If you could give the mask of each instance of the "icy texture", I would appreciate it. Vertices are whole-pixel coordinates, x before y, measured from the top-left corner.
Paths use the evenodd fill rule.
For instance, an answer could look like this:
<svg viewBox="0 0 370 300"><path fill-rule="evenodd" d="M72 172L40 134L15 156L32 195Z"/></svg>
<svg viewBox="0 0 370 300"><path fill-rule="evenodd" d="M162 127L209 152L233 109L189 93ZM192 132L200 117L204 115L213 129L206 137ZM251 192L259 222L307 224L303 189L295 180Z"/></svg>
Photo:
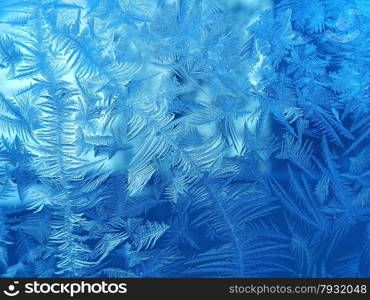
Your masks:
<svg viewBox="0 0 370 300"><path fill-rule="evenodd" d="M8 277L370 277L370 119L369 114L370 49L369 0L291 0L269 1L189 0L94 0L82 1L0 0L0 275Z"/></svg>

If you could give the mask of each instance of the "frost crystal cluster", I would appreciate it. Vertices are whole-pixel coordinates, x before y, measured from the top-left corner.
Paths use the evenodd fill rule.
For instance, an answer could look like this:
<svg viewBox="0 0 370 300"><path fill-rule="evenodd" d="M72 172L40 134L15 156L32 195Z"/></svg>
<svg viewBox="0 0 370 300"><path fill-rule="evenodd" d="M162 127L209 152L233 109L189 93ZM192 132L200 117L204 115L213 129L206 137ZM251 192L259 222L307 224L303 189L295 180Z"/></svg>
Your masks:
<svg viewBox="0 0 370 300"><path fill-rule="evenodd" d="M370 4L367 0L30 0L0 0L0 273L2 277L370 277L370 88Z"/></svg>

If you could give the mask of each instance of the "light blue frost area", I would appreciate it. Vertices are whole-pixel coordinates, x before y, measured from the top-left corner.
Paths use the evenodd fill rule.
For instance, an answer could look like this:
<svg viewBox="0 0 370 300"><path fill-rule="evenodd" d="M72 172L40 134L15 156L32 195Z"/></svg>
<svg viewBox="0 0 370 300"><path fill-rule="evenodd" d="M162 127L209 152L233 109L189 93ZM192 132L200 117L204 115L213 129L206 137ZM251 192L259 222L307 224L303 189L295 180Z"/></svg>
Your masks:
<svg viewBox="0 0 370 300"><path fill-rule="evenodd" d="M2 277L370 277L370 156L369 81L370 12L368 0L80 0L0 0L0 273Z"/></svg>

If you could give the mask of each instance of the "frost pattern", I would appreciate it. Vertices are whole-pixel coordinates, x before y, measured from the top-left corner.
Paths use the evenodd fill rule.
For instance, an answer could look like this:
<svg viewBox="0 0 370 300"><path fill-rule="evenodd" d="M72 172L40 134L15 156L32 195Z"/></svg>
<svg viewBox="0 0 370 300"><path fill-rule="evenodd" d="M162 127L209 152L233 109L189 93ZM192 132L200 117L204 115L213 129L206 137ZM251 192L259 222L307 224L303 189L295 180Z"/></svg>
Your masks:
<svg viewBox="0 0 370 300"><path fill-rule="evenodd" d="M9 0L0 2L0 272L2 277L370 277L370 158L369 127L370 12L367 0L292 0L258 1L192 0L69 0Z"/></svg>

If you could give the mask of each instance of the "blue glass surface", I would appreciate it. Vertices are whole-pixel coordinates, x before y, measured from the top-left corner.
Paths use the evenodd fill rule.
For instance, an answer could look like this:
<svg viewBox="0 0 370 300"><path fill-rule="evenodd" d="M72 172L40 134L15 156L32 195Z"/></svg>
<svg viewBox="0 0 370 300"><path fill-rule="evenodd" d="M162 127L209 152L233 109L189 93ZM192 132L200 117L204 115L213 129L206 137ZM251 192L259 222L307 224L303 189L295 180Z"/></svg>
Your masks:
<svg viewBox="0 0 370 300"><path fill-rule="evenodd" d="M85 0L0 0L0 273L2 277L370 277L370 154L369 133L370 5L368 0Z"/></svg>

